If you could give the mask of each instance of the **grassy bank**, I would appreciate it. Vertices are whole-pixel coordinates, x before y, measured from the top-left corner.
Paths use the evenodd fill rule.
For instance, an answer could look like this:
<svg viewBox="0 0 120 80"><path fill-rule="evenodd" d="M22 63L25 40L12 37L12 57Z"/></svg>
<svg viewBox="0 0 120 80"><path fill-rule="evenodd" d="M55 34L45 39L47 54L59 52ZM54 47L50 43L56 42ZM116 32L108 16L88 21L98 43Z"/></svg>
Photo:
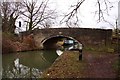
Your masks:
<svg viewBox="0 0 120 80"><path fill-rule="evenodd" d="M2 52L3 54L10 53L19 52L26 51L37 50L40 48L36 47L34 38L31 37L31 35L26 36L26 37L21 40L21 38L17 35L5 32L3 32L2 35Z"/></svg>
<svg viewBox="0 0 120 80"><path fill-rule="evenodd" d="M113 53L111 53L113 54L104 52L88 51L84 51L83 54L83 60L81 61L78 60L79 53L75 51L69 52L70 51L66 51L65 53L60 56L50 68L43 72L42 78L116 78L117 76L118 69L112 66L116 66L119 64L115 64L118 59L117 55Z"/></svg>
<svg viewBox="0 0 120 80"><path fill-rule="evenodd" d="M78 77L76 78L83 77L83 73L85 68L83 67L87 65L86 64L84 61L85 60L79 61L78 55L79 57L79 53L77 52L71 51L73 52L67 51L62 55L60 56L50 68L43 73L42 77L49 78L67 78L65 77L70 78Z"/></svg>

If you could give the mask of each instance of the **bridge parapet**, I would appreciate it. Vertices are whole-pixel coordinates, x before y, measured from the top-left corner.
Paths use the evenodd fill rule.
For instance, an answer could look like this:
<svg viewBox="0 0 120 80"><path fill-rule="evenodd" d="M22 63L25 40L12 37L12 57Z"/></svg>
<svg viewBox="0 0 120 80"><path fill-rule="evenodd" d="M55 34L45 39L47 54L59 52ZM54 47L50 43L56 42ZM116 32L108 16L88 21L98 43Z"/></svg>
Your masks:
<svg viewBox="0 0 120 80"><path fill-rule="evenodd" d="M48 37L58 35L70 36L78 40L79 41L81 41L85 43L86 44L94 44L94 42L104 42L106 44L110 42L111 41L112 31L111 29L106 30L102 29L96 29L82 28L50 28L48 29L43 29L39 30L37 34L41 34L42 32L43 36Z"/></svg>
<svg viewBox="0 0 120 80"><path fill-rule="evenodd" d="M51 28L47 29L41 29L33 30L34 38L36 42L37 45L40 45L42 41L43 40L48 37L50 37L58 35L62 35L71 37L75 39L80 42L81 42L85 45L97 45L102 44L107 45L111 43L112 30L110 29L105 30L103 29L98 29L84 28Z"/></svg>

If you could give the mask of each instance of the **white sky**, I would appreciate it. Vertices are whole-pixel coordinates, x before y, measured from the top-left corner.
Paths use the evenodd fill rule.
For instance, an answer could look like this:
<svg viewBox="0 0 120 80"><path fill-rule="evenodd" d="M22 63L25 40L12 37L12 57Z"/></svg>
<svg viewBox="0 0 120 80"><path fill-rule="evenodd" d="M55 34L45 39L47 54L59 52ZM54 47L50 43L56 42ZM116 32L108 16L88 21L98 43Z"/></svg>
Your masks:
<svg viewBox="0 0 120 80"><path fill-rule="evenodd" d="M81 6L80 10L79 8L79 14L80 12L79 17L81 18L82 22L80 25L81 27L86 28L100 28L109 29L113 28L115 25L115 23L116 20L118 16L118 4L119 0L111 0L109 1L116 2L112 5L114 6L111 10L109 14L111 15L109 17L105 16L107 20L108 21L112 24L114 25L114 26L109 25L108 23L102 22L98 23L96 22L96 18L94 17L94 13L93 13L97 8L95 5L96 1L95 3L96 0L86 0ZM55 10L59 13L58 14L62 15L63 13L67 13L69 10L71 5L73 5L79 0L49 0L49 4L50 2L49 6L53 9L57 9ZM65 27L65 25L63 25L55 24L54 27L56 26L56 27L60 26L59 27L63 26L61 27ZM60 16L57 20L59 21L61 17ZM103 8L105 7L104 5ZM96 17L98 16L97 14Z"/></svg>
<svg viewBox="0 0 120 80"><path fill-rule="evenodd" d="M79 8L80 13L79 16L80 16L82 20L81 27L85 27L98 28L110 28L114 27L110 25L109 24L104 22L96 23L96 20L94 16L94 13L93 13L97 8L95 5L96 1L95 3L96 0L86 0L81 6L80 10ZM73 5L79 0L54 0L55 3L56 1L56 7L58 11L65 13L67 12L71 5ZM111 15L109 17L105 16L107 20L108 21L112 24L115 25L115 22L118 16L118 1L120 0L109 0L113 2L113 1L117 2L112 5L115 7L112 8L109 14ZM106 6L102 6L103 8ZM97 15L96 16L97 18Z"/></svg>
<svg viewBox="0 0 120 80"><path fill-rule="evenodd" d="M119 8L118 11L118 25L119 27L118 28L120 29L120 1L118 7Z"/></svg>

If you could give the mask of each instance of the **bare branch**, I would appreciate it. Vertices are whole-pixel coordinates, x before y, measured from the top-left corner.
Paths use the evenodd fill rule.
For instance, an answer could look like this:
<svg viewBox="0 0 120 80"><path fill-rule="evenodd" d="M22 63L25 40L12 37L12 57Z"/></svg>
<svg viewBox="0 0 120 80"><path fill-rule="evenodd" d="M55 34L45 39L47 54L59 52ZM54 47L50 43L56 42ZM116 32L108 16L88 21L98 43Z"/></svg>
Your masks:
<svg viewBox="0 0 120 80"><path fill-rule="evenodd" d="M26 2L24 1L23 5L25 5L26 11L22 13L24 16L28 18L28 22L26 19L25 22L28 23L29 29L30 30L32 30L38 25L46 20L51 18L52 19L53 19L52 15L54 14L54 11L52 10L48 12L47 8L48 10L48 5L47 7L48 3L49 0L45 0L40 3L40 5L37 5L37 2L33 0L31 1L33 2Z"/></svg>
<svg viewBox="0 0 120 80"><path fill-rule="evenodd" d="M98 9L95 11L95 15L93 16L96 16L97 14L98 18L98 22L105 21L103 22L107 22L105 17L108 16L109 16L109 8L110 10L113 6L112 5L113 2L110 2L110 0L96 0L96 4L95 7L96 5ZM65 23L66 23L67 26L70 27L71 23L71 20L76 20L76 22L72 23L73 24L78 25L79 21L78 13L78 9L82 6L80 5L83 4L85 0L78 0L77 4L75 5L71 5L71 8L73 8L72 11L71 11L65 15L64 16L60 22L60 24Z"/></svg>
<svg viewBox="0 0 120 80"><path fill-rule="evenodd" d="M20 16L20 12L19 14L21 7L21 3L19 2L2 2L1 7L2 18L3 20L2 25L3 31L5 31L9 32L14 33L15 27L16 29L15 23L19 16Z"/></svg>
<svg viewBox="0 0 120 80"><path fill-rule="evenodd" d="M33 15L33 16L37 14L40 10L44 2L42 1L38 9L37 10Z"/></svg>
<svg viewBox="0 0 120 80"><path fill-rule="evenodd" d="M106 22L106 20L105 20L105 14L109 16L109 8L112 8L113 6L110 6L110 4L113 4L109 0L103 0L103 2L101 0L97 0L97 5L98 5L98 11L95 11L95 14L98 12L98 16L99 18L98 18L98 22L100 22L100 21L105 21ZM102 3L104 3L105 6L105 9L102 9L102 7L103 6ZM110 6L110 7L109 6Z"/></svg>
<svg viewBox="0 0 120 80"><path fill-rule="evenodd" d="M76 18L78 22L77 12L78 10L85 0L82 0L80 1L75 5L71 7L75 7L72 11L65 15L64 17L60 22L61 24L65 22L68 27L70 27L68 24L71 18L72 19L75 15L76 13Z"/></svg>

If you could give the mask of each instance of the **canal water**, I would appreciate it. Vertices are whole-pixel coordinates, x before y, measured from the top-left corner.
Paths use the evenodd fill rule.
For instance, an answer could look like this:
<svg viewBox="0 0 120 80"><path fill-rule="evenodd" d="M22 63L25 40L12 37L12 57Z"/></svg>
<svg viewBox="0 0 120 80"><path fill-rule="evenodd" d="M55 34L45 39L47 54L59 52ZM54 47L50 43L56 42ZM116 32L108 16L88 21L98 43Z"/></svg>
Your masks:
<svg viewBox="0 0 120 80"><path fill-rule="evenodd" d="M69 46L64 46L64 47L61 51L60 49L56 50L48 50L34 51L22 52L7 54L3 54L2 57L2 69L3 69L2 73L2 77L5 78L41 78L41 73L42 75L43 71L50 67L54 62L63 52L64 51L68 50L73 49L77 46L75 45L71 45Z"/></svg>
<svg viewBox="0 0 120 80"><path fill-rule="evenodd" d="M4 78L40 78L43 71L51 66L56 59L59 55L56 52L56 50L51 50L47 51L47 50L44 51L40 50L42 51L37 51L21 52L9 54L3 54L2 57L2 66L3 70L2 73L3 71L2 76Z"/></svg>

